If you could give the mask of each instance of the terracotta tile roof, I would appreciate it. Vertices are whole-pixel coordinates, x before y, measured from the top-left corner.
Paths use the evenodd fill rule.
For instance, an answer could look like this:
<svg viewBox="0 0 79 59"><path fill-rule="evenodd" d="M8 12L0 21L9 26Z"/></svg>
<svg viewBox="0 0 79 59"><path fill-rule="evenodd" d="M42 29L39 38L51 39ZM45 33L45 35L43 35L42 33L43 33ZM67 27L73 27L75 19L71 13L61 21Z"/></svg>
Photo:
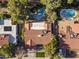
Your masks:
<svg viewBox="0 0 79 59"><path fill-rule="evenodd" d="M79 28L79 24L74 24L74 21L60 21L59 24L59 33L66 35L64 36L66 37L62 37L59 41L60 41L60 47L64 48L62 47L67 48L68 47L72 49L79 49L79 35L77 37L73 38L70 37L72 36L68 33L67 32L67 26L70 26L73 32L77 34L79 34ZM61 30L62 30L62 31L61 32Z"/></svg>
<svg viewBox="0 0 79 59"><path fill-rule="evenodd" d="M2 2L3 3L9 1L7 0L0 0L0 2Z"/></svg>
<svg viewBox="0 0 79 59"><path fill-rule="evenodd" d="M0 46L7 45L5 44L9 44L9 40L8 42L9 36L4 35L0 35Z"/></svg>
<svg viewBox="0 0 79 59"><path fill-rule="evenodd" d="M8 11L8 9L6 8L0 8L0 12L5 13L9 12Z"/></svg>
<svg viewBox="0 0 79 59"><path fill-rule="evenodd" d="M44 35L43 32L45 30L35 30L31 29L32 23L26 23L25 26L25 33L24 31L25 42L26 46L27 44L30 45L35 46L33 45L41 44L45 45L49 43L51 40L51 34L52 36L51 31L51 23L44 23L47 24L48 29L47 27L46 31L49 31L45 34ZM43 35L44 36L39 36L41 35L43 34ZM40 25L41 25L41 24L40 23Z"/></svg>
<svg viewBox="0 0 79 59"><path fill-rule="evenodd" d="M75 33L79 33L79 24L72 24L71 27L72 27L72 31L77 32Z"/></svg>

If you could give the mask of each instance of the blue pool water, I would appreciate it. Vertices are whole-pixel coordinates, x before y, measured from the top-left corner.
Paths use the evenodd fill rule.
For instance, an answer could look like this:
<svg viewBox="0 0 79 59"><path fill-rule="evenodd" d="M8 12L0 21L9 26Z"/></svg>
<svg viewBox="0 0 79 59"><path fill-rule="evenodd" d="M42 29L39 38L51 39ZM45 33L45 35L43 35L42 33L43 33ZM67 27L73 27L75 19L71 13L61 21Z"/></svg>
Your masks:
<svg viewBox="0 0 79 59"><path fill-rule="evenodd" d="M76 14L74 9L62 9L60 12L60 16L66 18L66 19L74 17L75 15Z"/></svg>
<svg viewBox="0 0 79 59"><path fill-rule="evenodd" d="M45 8L41 8L36 12L38 13L34 14L31 15L33 19L41 20L45 15Z"/></svg>

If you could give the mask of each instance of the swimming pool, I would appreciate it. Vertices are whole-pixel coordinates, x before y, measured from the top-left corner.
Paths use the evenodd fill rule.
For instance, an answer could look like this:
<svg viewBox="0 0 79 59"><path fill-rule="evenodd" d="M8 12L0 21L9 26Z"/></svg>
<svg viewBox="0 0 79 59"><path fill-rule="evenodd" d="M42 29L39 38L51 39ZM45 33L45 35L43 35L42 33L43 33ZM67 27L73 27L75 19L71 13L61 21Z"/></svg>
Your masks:
<svg viewBox="0 0 79 59"><path fill-rule="evenodd" d="M43 8L41 8L36 12L38 13L32 13L31 16L33 19L40 20L45 16L45 8L41 7Z"/></svg>
<svg viewBox="0 0 79 59"><path fill-rule="evenodd" d="M76 16L76 11L73 9L62 9L60 12L60 16L65 18L68 19Z"/></svg>

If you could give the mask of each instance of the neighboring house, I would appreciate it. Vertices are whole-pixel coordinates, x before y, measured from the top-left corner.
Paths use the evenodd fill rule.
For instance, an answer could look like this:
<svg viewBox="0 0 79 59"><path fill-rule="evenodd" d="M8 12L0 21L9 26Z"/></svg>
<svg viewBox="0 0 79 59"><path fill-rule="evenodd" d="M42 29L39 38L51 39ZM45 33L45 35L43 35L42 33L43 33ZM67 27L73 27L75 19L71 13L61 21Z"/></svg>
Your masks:
<svg viewBox="0 0 79 59"><path fill-rule="evenodd" d="M9 1L7 0L0 0L0 2L4 3Z"/></svg>
<svg viewBox="0 0 79 59"><path fill-rule="evenodd" d="M0 8L0 12L1 12L5 14L9 12L7 8L3 7L4 8Z"/></svg>
<svg viewBox="0 0 79 59"><path fill-rule="evenodd" d="M13 25L11 21L12 20L5 19L4 20L0 20L0 46L10 43L16 44L17 43L16 32L17 28L16 30L16 25Z"/></svg>
<svg viewBox="0 0 79 59"><path fill-rule="evenodd" d="M60 37L59 41L59 45L60 51L59 49L60 53L62 53L64 56L69 57L75 57L79 56L79 21L71 20L61 20L63 21L59 21L58 26L59 24L59 37Z"/></svg>
<svg viewBox="0 0 79 59"><path fill-rule="evenodd" d="M4 45L8 45L9 43L8 38L9 40L9 36L4 34L1 34L0 37L0 48Z"/></svg>
<svg viewBox="0 0 79 59"><path fill-rule="evenodd" d="M46 22L26 22L24 28L24 33L25 41L25 45L31 48L37 48L38 46L38 49L40 45L41 46L46 45L51 42L52 34L52 30L51 32L52 27L50 26L53 24Z"/></svg>
<svg viewBox="0 0 79 59"><path fill-rule="evenodd" d="M8 13L9 12L7 6L7 4L8 0L0 0L0 4L1 2L0 7L0 12L4 13Z"/></svg>

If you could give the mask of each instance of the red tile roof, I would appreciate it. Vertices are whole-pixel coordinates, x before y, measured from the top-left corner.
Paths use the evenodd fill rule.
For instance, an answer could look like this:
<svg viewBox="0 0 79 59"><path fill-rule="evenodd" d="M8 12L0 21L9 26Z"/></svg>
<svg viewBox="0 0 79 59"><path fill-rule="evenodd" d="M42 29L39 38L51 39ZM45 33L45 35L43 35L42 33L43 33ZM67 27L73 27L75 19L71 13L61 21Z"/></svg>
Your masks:
<svg viewBox="0 0 79 59"><path fill-rule="evenodd" d="M74 20L73 22L69 21L68 22L66 21L62 22L64 21L60 21L59 24L59 33L61 33L65 35L66 36L59 40L60 42L60 47L64 48L62 47L67 48L68 47L72 49L79 49L79 35L75 38L70 38L70 34L68 33L67 32L67 26L70 26L73 32L77 34L79 34L79 24L74 24ZM63 28L62 29L62 27L63 27ZM61 32L61 30L62 30L62 31Z"/></svg>
<svg viewBox="0 0 79 59"><path fill-rule="evenodd" d="M75 33L79 33L79 24L72 24L71 27L72 27L72 31L77 32Z"/></svg>
<svg viewBox="0 0 79 59"><path fill-rule="evenodd" d="M9 36L4 35L0 35L0 46L7 45L5 44L9 44L9 40L8 42Z"/></svg>
<svg viewBox="0 0 79 59"><path fill-rule="evenodd" d="M0 0L0 2L2 2L3 3L9 1L7 0Z"/></svg>
<svg viewBox="0 0 79 59"><path fill-rule="evenodd" d="M46 23L45 22L45 26L47 24L47 26L45 27L47 27L46 31L49 31L47 33L40 37L37 36L39 36L44 33L42 32L45 30L35 30L31 29L32 23L26 23L25 26L25 33L24 31L25 42L26 46L27 44L30 45L35 46L33 45L41 44L45 45L51 42L51 36L52 38L51 29L51 23ZM41 25L41 24L40 23L40 25Z"/></svg>
<svg viewBox="0 0 79 59"><path fill-rule="evenodd" d="M6 8L0 8L0 12L5 13L9 12L8 11L8 9Z"/></svg>

